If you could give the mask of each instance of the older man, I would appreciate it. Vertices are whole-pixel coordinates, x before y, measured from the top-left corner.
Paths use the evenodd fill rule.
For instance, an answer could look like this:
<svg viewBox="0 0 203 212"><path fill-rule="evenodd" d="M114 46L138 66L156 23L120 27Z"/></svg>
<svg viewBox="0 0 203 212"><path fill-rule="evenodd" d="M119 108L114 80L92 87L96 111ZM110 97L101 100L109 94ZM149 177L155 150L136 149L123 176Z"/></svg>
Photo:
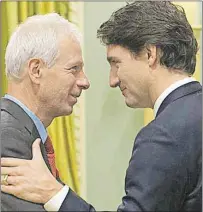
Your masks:
<svg viewBox="0 0 203 212"><path fill-rule="evenodd" d="M81 93L83 89L89 88L89 83L83 71L83 61L80 43L80 35L75 26L57 14L48 14L46 15L40 15L29 17L24 23L20 24L10 39L6 51L6 72L8 79L8 91L1 101L1 137L2 157L13 157L27 159L32 159L32 143L37 138L41 138L41 149L44 160L52 173L51 177L55 177L59 180L57 171L55 165L53 148L50 139L47 134L46 129L55 117L68 115L72 113L73 107ZM35 211L44 210L43 205L21 200L11 195L2 193L1 204L1 209L11 211ZM56 186L54 194L63 187L60 183L55 183ZM2 176L4 181L6 176ZM43 178L42 174L39 178Z"/></svg>
<svg viewBox="0 0 203 212"><path fill-rule="evenodd" d="M136 137L128 169L127 168L125 187L126 195L122 198L122 202L117 211L201 211L202 205L201 201L202 191L201 167L202 161L202 131L201 127L202 119L202 86L190 76L195 72L197 44L191 27L188 22L183 9L175 6L169 1L148 1L140 2L136 1L114 12L109 20L102 24L98 32L98 36L107 47L107 58L111 66L110 79L110 87L119 87L125 99L127 106L135 108L153 108L156 115L155 120L141 130ZM51 196L50 188L45 186L48 181L50 185L55 185L55 180L48 175L46 170L36 167L44 164L35 142L34 154L35 158L29 161L17 159L3 159L2 166L12 166L2 168L2 172L9 175L7 181L10 185L2 186L2 190L25 199L46 204L52 202L52 206L57 204L53 201L61 195L61 191ZM95 209L69 189L65 198L59 198L61 202L60 211L91 211ZM29 181L31 169L37 170L44 173L44 181L39 181L39 174L35 172ZM9 178L17 179L9 183ZM20 174L21 180L17 180Z"/></svg>

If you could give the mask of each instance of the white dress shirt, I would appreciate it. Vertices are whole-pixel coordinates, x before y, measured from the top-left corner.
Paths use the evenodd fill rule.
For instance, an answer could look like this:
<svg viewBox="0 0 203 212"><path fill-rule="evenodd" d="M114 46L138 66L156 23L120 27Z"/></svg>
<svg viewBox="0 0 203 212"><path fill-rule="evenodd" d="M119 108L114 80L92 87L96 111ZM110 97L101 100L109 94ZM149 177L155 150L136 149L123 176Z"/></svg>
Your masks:
<svg viewBox="0 0 203 212"><path fill-rule="evenodd" d="M58 211L62 204L67 194L68 194L69 188L66 184L59 192L44 205L45 210L50 211ZM196 81L195 79L191 77L187 77L187 78L178 81L174 83L165 90L158 98L155 103L154 108L154 113L156 117L156 115L158 110L165 98L173 91L179 87L190 82L195 81Z"/></svg>
<svg viewBox="0 0 203 212"><path fill-rule="evenodd" d="M69 188L66 184L60 191L45 204L44 207L46 211L59 211L60 208L67 194L68 194Z"/></svg>

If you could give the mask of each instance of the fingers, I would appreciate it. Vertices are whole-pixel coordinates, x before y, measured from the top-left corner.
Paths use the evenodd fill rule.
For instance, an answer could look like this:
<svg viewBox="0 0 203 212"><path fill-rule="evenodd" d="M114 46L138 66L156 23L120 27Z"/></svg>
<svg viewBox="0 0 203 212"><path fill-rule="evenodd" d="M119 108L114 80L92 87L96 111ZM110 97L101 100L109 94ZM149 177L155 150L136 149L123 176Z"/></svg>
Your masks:
<svg viewBox="0 0 203 212"><path fill-rule="evenodd" d="M1 175L1 184L6 185L8 185L7 181L8 175Z"/></svg>
<svg viewBox="0 0 203 212"><path fill-rule="evenodd" d="M6 182L8 183L6 184L2 184L1 182L1 191L3 191L3 192L15 195L18 195L18 193L23 191L23 189L21 185L22 185L22 182L24 182L24 178L20 176L8 176Z"/></svg>
<svg viewBox="0 0 203 212"><path fill-rule="evenodd" d="M23 180L24 179L20 176L8 176L7 181L8 184L14 186L18 186L16 185L22 184Z"/></svg>
<svg viewBox="0 0 203 212"><path fill-rule="evenodd" d="M1 158L1 166L8 167L12 167L19 166L25 164L26 160L15 158Z"/></svg>
<svg viewBox="0 0 203 212"><path fill-rule="evenodd" d="M20 174L19 169L16 167L1 167L1 175L7 175L5 174L10 175L16 176Z"/></svg>
<svg viewBox="0 0 203 212"><path fill-rule="evenodd" d="M3 185L14 184L16 185L22 177L22 175L19 168L17 167L1 167L1 184Z"/></svg>
<svg viewBox="0 0 203 212"><path fill-rule="evenodd" d="M42 159L43 158L41 152L40 146L41 138L40 140L39 138L35 140L32 146L33 158L34 159Z"/></svg>
<svg viewBox="0 0 203 212"><path fill-rule="evenodd" d="M5 193L11 194L15 194L16 192L16 187L11 185L1 185L1 191Z"/></svg>

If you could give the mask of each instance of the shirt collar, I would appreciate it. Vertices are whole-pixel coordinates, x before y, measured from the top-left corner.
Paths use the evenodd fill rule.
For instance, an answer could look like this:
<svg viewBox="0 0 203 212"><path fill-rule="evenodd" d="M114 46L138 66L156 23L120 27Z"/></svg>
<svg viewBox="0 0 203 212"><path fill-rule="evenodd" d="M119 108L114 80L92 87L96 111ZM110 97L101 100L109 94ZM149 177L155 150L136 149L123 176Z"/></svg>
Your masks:
<svg viewBox="0 0 203 212"><path fill-rule="evenodd" d="M166 97L173 91L179 87L185 84L189 83L193 81L197 81L192 77L188 77L182 80L180 80L176 82L171 85L159 96L154 105L154 116L155 118L158 111L159 108Z"/></svg>
<svg viewBox="0 0 203 212"><path fill-rule="evenodd" d="M7 94L3 97L10 100L14 102L20 106L27 114L32 120L34 123L38 131L43 143L45 143L45 142L47 138L47 132L43 124L39 118L29 109L21 102L17 99L14 97L10 95Z"/></svg>

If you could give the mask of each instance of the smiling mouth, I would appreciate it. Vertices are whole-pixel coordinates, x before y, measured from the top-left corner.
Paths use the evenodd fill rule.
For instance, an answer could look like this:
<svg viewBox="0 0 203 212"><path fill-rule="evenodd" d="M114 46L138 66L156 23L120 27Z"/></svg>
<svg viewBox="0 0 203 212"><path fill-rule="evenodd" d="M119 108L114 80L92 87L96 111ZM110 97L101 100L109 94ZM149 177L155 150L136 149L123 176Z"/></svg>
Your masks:
<svg viewBox="0 0 203 212"><path fill-rule="evenodd" d="M125 92L126 88L125 88L121 90L123 96L125 96Z"/></svg>
<svg viewBox="0 0 203 212"><path fill-rule="evenodd" d="M76 96L70 95L72 98L71 97L70 102L72 106L76 104L77 102L78 101Z"/></svg>
<svg viewBox="0 0 203 212"><path fill-rule="evenodd" d="M81 93L80 93L76 95L71 95L75 98L76 98L80 97Z"/></svg>

